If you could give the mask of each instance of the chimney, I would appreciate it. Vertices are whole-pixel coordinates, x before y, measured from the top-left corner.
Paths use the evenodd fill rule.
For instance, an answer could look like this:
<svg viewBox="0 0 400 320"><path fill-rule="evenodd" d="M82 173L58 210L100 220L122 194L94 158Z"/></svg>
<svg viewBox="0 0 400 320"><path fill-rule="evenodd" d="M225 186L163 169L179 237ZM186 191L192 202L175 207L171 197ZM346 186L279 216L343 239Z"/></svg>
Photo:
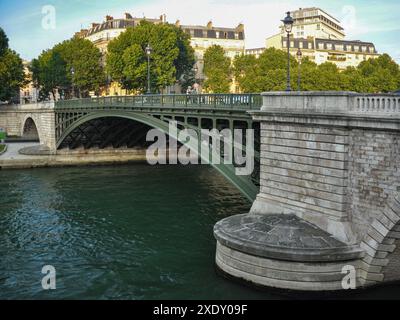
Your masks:
<svg viewBox="0 0 400 320"><path fill-rule="evenodd" d="M209 21L207 24L207 28L210 29L214 28L213 27L213 25L212 21Z"/></svg>
<svg viewBox="0 0 400 320"><path fill-rule="evenodd" d="M166 23L166 14L162 14L160 18L162 22L162 23Z"/></svg>
<svg viewBox="0 0 400 320"><path fill-rule="evenodd" d="M105 19L107 20L105 21L109 21L114 19L112 16L108 15L107 15Z"/></svg>
<svg viewBox="0 0 400 320"><path fill-rule="evenodd" d="M244 31L244 27L243 23L241 23L236 27L236 31L239 32L243 32Z"/></svg>
<svg viewBox="0 0 400 320"><path fill-rule="evenodd" d="M125 14L125 19L133 19L132 15L129 13L125 13L124 16Z"/></svg>

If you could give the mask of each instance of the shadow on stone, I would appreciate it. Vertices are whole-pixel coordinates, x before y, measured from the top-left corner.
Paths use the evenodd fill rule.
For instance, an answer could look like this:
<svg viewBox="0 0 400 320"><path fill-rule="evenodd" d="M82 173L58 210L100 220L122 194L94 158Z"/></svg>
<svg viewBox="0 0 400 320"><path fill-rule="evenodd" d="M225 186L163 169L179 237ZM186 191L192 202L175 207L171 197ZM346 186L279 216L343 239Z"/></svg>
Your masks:
<svg viewBox="0 0 400 320"><path fill-rule="evenodd" d="M42 145L35 145L37 146L32 146L23 148L18 151L20 155L46 156L51 155L51 152L49 147Z"/></svg>

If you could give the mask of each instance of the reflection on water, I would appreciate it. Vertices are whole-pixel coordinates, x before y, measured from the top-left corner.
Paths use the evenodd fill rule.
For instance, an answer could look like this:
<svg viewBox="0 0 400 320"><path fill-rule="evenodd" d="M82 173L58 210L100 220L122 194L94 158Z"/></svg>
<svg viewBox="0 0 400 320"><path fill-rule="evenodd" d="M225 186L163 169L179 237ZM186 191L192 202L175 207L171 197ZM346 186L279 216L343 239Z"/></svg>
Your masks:
<svg viewBox="0 0 400 320"><path fill-rule="evenodd" d="M250 205L244 197L222 177L209 167L199 166L186 167L133 165L135 166L67 168L9 171L0 171L0 299L62 298L81 299L275 299L281 297L268 291L260 291L226 280L216 274L214 265L215 243L212 232L215 223L226 216L248 212ZM43 291L41 285L42 275L41 270L44 265L53 265L57 272L57 289L53 291ZM391 290L385 289L379 296L400 292L397 286Z"/></svg>

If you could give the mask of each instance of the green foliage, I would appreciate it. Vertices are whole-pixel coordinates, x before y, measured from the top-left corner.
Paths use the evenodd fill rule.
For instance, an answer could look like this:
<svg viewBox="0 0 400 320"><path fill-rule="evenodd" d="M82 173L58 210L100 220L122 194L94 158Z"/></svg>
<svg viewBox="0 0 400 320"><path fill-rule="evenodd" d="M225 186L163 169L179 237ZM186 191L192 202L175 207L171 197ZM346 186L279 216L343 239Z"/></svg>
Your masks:
<svg viewBox="0 0 400 320"><path fill-rule="evenodd" d="M47 98L49 93L53 94L53 98L55 98L56 89L60 90L69 86L70 82L67 76L66 67L66 63L59 52L53 49L45 51L36 59L32 60L31 67L32 79L36 87L40 88L41 96L43 98Z"/></svg>
<svg viewBox="0 0 400 320"><path fill-rule="evenodd" d="M391 58L388 54L384 54L375 59L370 59L366 61L361 62L358 68L358 70L363 78L367 80L369 87L369 92L389 92L394 91L400 88L400 84L399 80L400 76L400 72L399 65L391 59Z"/></svg>
<svg viewBox="0 0 400 320"><path fill-rule="evenodd" d="M9 41L7 36L2 28L0 28L0 56L2 56L8 48L9 47L8 44Z"/></svg>
<svg viewBox="0 0 400 320"><path fill-rule="evenodd" d="M370 59L361 63L357 68L348 68L344 71L340 71L335 64L327 62L318 66L307 58L303 59L300 68L298 63L294 57L290 57L291 79L291 86L293 90L297 90L297 80L299 69L301 77L301 90L306 91L350 91L370 93L392 92L400 88L400 74L399 67L386 53L376 59ZM255 92L285 90L286 86L287 58L287 53L281 50L272 48L266 50L258 59L253 56L239 56L234 59L234 75L240 87L243 92Z"/></svg>
<svg viewBox="0 0 400 320"><path fill-rule="evenodd" d="M259 58L252 56L237 56L233 61L235 78L243 92L248 92L277 91L285 90L287 85L287 55L284 51L271 48L262 53ZM294 58L290 57L290 64L291 70L295 70L297 64ZM294 87L298 83L296 79L292 77L291 86Z"/></svg>
<svg viewBox="0 0 400 320"><path fill-rule="evenodd" d="M180 29L173 25L169 24L153 24L143 20L139 25L134 28L129 28L117 38L111 41L108 46L108 50L106 67L107 73L125 89L145 92L147 85L147 77L148 61L145 49L149 43L153 50L151 56L150 68L151 74L151 87L160 90L167 86L175 84L177 80L183 79L185 75L191 72L194 62L194 52L190 45L189 36Z"/></svg>
<svg viewBox="0 0 400 320"><path fill-rule="evenodd" d="M59 53L61 57L65 62L66 72L67 77L73 84L74 88L78 89L80 96L87 96L89 91L98 91L101 86L105 84L105 75L104 70L101 64L101 60L102 56L100 50L93 45L89 40L88 40L75 37L55 46L54 51ZM71 70L75 72L72 74Z"/></svg>
<svg viewBox="0 0 400 320"><path fill-rule="evenodd" d="M229 92L232 79L232 74L231 61L229 57L225 56L224 50L221 46L217 45L213 45L207 49L204 55L204 73L206 77L204 84L205 89L209 92L216 93L222 93Z"/></svg>
<svg viewBox="0 0 400 320"><path fill-rule="evenodd" d="M9 101L13 98L17 97L19 93L19 88L25 84L25 77L23 63L21 59L17 53L8 47L8 39L2 28L0 28L0 101Z"/></svg>
<svg viewBox="0 0 400 320"><path fill-rule="evenodd" d="M57 45L51 49L43 52L38 58L33 60L31 64L32 77L36 87L40 88L42 98L47 98L50 92L54 98L56 90L63 91L72 91L72 87L79 92L80 97L88 96L88 91L97 90L105 83L105 74L101 62L101 53L90 41L74 37Z"/></svg>

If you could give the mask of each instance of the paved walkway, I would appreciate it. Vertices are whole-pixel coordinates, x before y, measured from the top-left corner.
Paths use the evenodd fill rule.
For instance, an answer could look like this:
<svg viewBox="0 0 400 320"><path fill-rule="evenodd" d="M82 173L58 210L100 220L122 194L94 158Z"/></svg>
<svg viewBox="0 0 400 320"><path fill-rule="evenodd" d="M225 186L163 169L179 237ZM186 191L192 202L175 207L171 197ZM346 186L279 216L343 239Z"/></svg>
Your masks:
<svg viewBox="0 0 400 320"><path fill-rule="evenodd" d="M35 159L42 158L42 156L38 156L24 155L19 154L18 151L23 148L29 147L38 146L39 144L35 142L19 142L17 143L7 143L7 150L4 154L0 155L0 160L20 160Z"/></svg>

